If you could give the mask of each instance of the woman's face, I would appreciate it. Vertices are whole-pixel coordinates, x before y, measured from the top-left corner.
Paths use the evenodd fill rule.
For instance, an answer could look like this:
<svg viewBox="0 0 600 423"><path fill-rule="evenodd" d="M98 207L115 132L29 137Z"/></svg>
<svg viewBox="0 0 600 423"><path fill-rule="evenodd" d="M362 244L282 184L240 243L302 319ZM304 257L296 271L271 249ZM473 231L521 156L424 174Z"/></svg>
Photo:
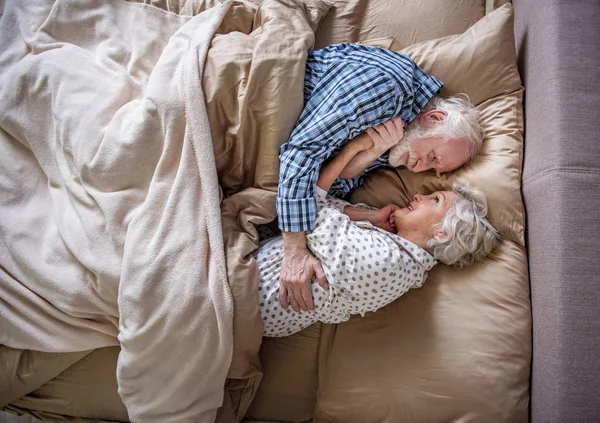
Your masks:
<svg viewBox="0 0 600 423"><path fill-rule="evenodd" d="M400 234L409 232L421 234L428 239L435 235L435 228L441 229L441 225L449 208L453 202L460 198L460 195L452 191L438 191L428 195L415 194L413 201L406 207L395 210L393 217L395 226L398 233Z"/></svg>

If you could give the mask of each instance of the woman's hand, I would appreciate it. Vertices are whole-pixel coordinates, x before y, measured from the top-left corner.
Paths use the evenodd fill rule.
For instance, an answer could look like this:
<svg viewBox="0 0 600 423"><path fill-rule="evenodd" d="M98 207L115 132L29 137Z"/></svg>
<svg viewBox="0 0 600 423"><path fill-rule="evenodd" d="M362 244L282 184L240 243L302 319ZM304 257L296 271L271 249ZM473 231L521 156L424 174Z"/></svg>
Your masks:
<svg viewBox="0 0 600 423"><path fill-rule="evenodd" d="M404 123L400 118L396 117L383 123L367 129L366 132L373 141L373 145L370 149L379 156L380 156L386 151L398 143L404 136Z"/></svg>
<svg viewBox="0 0 600 423"><path fill-rule="evenodd" d="M393 214L399 207L394 204L389 204L378 210L374 211L374 216L370 223L379 228L392 233L396 233L396 228L394 223Z"/></svg>

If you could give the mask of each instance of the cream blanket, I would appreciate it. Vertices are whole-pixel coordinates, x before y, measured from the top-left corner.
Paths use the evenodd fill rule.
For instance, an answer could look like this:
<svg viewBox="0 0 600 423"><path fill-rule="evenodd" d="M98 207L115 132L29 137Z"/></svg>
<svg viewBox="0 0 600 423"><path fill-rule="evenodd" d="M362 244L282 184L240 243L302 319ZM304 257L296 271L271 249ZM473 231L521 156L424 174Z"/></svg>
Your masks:
<svg viewBox="0 0 600 423"><path fill-rule="evenodd" d="M153 7L116 0L58 0L53 2L9 2L0 23L0 296L1 318L0 343L11 347L55 352L76 351L121 344L117 373L120 394L133 421L212 421L223 398L223 386L231 361L233 345L233 304L227 280L220 218L219 193L210 131L201 83L205 57L211 38L231 3L227 2L192 18L179 16Z"/></svg>

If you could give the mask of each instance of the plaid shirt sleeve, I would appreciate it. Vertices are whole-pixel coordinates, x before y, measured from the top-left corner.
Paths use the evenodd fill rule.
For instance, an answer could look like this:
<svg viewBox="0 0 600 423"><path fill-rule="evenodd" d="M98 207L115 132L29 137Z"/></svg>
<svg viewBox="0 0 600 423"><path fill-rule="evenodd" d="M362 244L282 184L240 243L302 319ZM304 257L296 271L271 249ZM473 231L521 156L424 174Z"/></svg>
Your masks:
<svg viewBox="0 0 600 423"><path fill-rule="evenodd" d="M280 148L280 178L277 205L280 229L286 233L313 230L316 213L316 206L313 194L321 164L344 144L361 133L366 125L371 126L384 122L383 116L392 116L396 108L397 101L401 101L398 90L386 76L373 68L361 69L341 62L339 66L331 66L312 91L312 95L308 100L289 141Z"/></svg>

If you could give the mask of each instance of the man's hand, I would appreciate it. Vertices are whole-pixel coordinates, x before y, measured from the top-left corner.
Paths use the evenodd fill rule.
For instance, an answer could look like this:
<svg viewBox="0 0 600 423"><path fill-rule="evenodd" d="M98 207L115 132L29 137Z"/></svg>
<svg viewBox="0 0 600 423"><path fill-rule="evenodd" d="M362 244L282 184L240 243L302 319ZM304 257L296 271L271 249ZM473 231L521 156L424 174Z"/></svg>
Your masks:
<svg viewBox="0 0 600 423"><path fill-rule="evenodd" d="M374 218L370 221L373 225L389 232L396 233L395 221L394 217L394 213L399 207L393 204L389 204L384 207L380 209L375 211Z"/></svg>
<svg viewBox="0 0 600 423"><path fill-rule="evenodd" d="M314 304L312 294L311 285L313 274L317 277L319 283L324 289L328 289L328 285L324 272L320 263L310 252L306 246L306 236L305 232L293 233L284 232L284 257L282 263L280 275L280 302L283 308L287 309L289 303L296 312L301 310L305 311L314 310Z"/></svg>
<svg viewBox="0 0 600 423"><path fill-rule="evenodd" d="M396 117L383 123L367 129L366 132L369 135L373 142L373 146L371 147L372 151L380 156L386 151L398 143L404 137L404 123L400 118Z"/></svg>

